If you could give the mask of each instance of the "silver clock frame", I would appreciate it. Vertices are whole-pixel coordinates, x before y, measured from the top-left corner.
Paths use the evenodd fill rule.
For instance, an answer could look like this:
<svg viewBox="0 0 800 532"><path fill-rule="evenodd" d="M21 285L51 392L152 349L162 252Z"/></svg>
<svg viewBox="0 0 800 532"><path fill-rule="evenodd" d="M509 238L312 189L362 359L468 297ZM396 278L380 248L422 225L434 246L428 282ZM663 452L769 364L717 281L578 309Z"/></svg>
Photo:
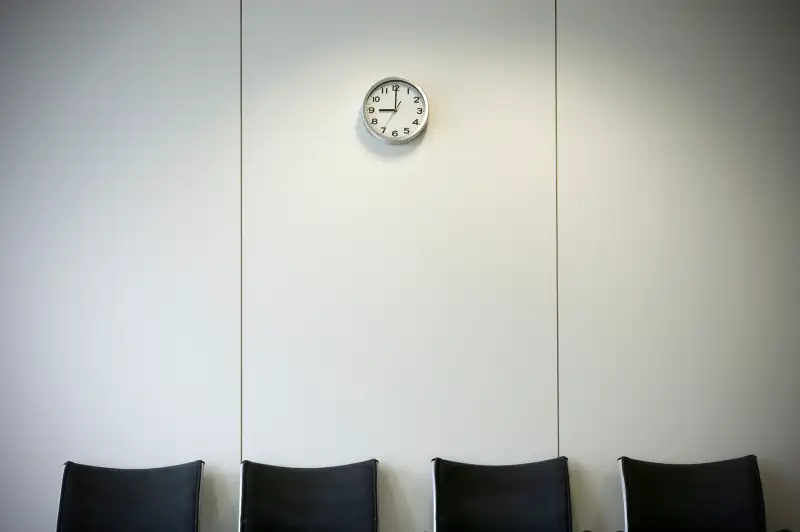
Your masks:
<svg viewBox="0 0 800 532"><path fill-rule="evenodd" d="M397 76L391 76L382 79L374 83L368 90L363 100L361 109L362 121L368 132L374 137L388 144L403 144L411 142L420 136L427 127L429 114L429 102L426 94L419 85L408 79ZM403 139L386 138L372 129L369 124L366 110L369 98L375 89L382 85L392 81L396 81L407 84L417 90L423 99L424 105L424 112L422 116L423 121L419 128L410 136Z"/></svg>

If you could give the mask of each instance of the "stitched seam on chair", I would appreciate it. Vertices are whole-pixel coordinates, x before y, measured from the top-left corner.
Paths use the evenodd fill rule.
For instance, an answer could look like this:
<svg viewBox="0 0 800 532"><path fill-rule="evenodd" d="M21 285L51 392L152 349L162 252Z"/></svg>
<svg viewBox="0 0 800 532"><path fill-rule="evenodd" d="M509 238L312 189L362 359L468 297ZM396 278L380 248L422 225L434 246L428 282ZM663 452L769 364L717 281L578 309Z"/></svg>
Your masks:
<svg viewBox="0 0 800 532"><path fill-rule="evenodd" d="M561 460L563 460L563 468L565 476L566 501L567 503L567 523L569 532L572 532L573 525L572 520L571 493L569 473L568 462L567 457L561 457Z"/></svg>
<svg viewBox="0 0 800 532"><path fill-rule="evenodd" d="M378 515L379 508L377 488L378 486L378 461L375 459L372 460L373 470L373 478L374 482L373 497L373 532L378 532L379 528L379 513Z"/></svg>
<svg viewBox="0 0 800 532"><path fill-rule="evenodd" d="M64 493L64 489L66 482L67 470L71 468L71 462L64 462L64 469L62 475L61 491L60 493L58 514L57 519L56 532L57 532L61 529L63 517Z"/></svg>
<svg viewBox="0 0 800 532"><path fill-rule="evenodd" d="M196 482L196 487L194 519L194 529L196 532L199 531L199 524L200 502L200 494L202 485L203 467L203 462L199 460L196 464L197 471Z"/></svg>

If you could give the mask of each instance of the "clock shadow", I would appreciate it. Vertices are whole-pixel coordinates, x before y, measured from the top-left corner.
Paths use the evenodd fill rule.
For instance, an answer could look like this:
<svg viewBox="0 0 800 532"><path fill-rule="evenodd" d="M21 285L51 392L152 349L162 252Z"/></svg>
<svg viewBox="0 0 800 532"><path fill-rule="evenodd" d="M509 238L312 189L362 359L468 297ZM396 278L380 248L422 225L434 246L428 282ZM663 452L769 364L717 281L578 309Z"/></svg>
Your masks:
<svg viewBox="0 0 800 532"><path fill-rule="evenodd" d="M408 156L416 149L427 133L427 128L416 138L411 142L403 144L390 144L373 137L366 129L359 111L356 117L355 127L356 131L356 135L363 146L371 153L383 159L391 160L398 159Z"/></svg>

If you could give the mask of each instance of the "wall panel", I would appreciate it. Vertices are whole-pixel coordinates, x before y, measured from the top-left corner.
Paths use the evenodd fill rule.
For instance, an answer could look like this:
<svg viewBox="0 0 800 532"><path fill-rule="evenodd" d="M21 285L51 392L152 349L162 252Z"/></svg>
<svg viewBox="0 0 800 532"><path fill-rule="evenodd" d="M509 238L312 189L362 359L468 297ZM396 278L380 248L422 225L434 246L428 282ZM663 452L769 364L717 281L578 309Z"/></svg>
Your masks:
<svg viewBox="0 0 800 532"><path fill-rule="evenodd" d="M0 351L0 530L19 532L54 530L63 462L68 460L117 467L150 467L199 459L207 460L202 522L205 531L229 531L235 528L239 450L239 145L238 6L227 2L149 0L132 3L115 1L27 2L4 6L0 20Z"/></svg>
<svg viewBox="0 0 800 532"><path fill-rule="evenodd" d="M554 23L551 1L464 2L458 8L437 2L286 2L244 1L244 458L280 464L316 466L377 457L381 462L381 522L383 531L431 530L430 459L437 455L482 463L511 463L546 458L556 455L554 116ZM430 126L421 142L399 147L382 146L366 134L358 118L362 98L374 80L397 74L419 82L430 96Z"/></svg>
<svg viewBox="0 0 800 532"><path fill-rule="evenodd" d="M800 283L800 209L797 139L800 132L798 18L796 2L583 2L564 0L558 6L559 82L559 152L561 451L571 458L577 529L616 530L622 526L622 502L615 459L623 455L658 461L704 461L755 453L760 459L771 529L800 526L800 471L798 426L800 359Z"/></svg>

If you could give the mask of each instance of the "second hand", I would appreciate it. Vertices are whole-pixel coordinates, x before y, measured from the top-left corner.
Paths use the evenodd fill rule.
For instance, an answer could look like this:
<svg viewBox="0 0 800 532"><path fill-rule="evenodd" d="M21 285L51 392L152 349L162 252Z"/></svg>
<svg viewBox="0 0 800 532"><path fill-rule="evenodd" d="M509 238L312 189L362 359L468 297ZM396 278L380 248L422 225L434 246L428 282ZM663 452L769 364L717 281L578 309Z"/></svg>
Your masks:
<svg viewBox="0 0 800 532"><path fill-rule="evenodd" d="M399 102L395 108L394 112L392 113L384 126L385 129L388 125L388 124L395 115L399 106L402 102Z"/></svg>

